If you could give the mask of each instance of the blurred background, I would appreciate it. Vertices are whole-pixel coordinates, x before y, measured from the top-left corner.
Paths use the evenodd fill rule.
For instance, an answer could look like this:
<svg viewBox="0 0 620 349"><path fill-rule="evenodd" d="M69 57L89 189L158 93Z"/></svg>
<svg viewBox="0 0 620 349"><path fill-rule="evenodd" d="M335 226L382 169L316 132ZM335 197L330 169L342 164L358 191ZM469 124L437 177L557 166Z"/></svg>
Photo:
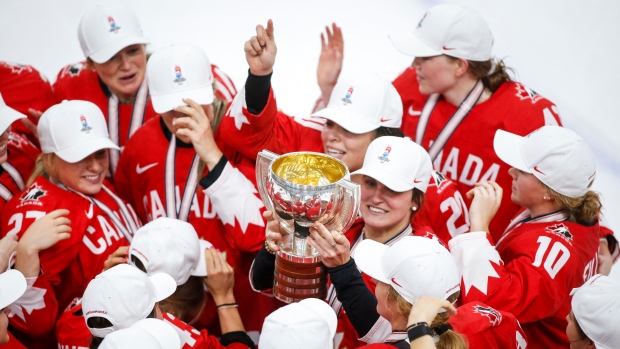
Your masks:
<svg viewBox="0 0 620 349"><path fill-rule="evenodd" d="M595 151L598 169L594 189L602 194L607 219L614 231L620 231L620 134L620 115L615 98L620 97L620 65L616 61L620 52L617 36L620 31L620 2L613 0L524 0L520 1L492 0L435 1L375 0L346 1L342 0L289 1L283 0L234 0L224 1L202 0L57 0L51 1L29 0L0 0L0 59L34 66L53 82L62 66L84 60L77 37L77 25L83 13L97 4L121 4L131 7L138 15L146 36L151 39L148 52L172 43L187 42L202 46L211 60L230 76L240 90L248 73L242 44L253 35L257 24L265 24L269 18L274 20L278 54L272 80L280 108L289 115L308 116L319 93L316 81L316 68L320 51L320 34L332 21L342 27L345 41L344 65L342 74L377 73L391 80L410 65L412 58L403 55L394 48L387 37L389 33L413 29L427 8L439 3L460 3L475 9L487 19L495 37L494 54L515 70L515 78L556 104L564 124L584 137ZM612 273L620 279L620 268L616 267Z"/></svg>

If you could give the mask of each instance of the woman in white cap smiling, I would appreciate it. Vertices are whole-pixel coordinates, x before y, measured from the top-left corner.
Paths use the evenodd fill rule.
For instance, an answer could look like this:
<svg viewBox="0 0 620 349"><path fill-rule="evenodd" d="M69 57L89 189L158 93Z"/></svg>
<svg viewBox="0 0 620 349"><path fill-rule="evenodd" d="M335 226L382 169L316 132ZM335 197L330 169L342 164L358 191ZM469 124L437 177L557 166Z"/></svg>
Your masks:
<svg viewBox="0 0 620 349"><path fill-rule="evenodd" d="M146 45L151 41L144 36L137 15L127 5L117 6L104 5L92 8L83 15L78 26L78 38L86 61L66 66L59 73L53 87L57 100L87 100L96 104L103 112L107 121L111 139L117 145L122 148L135 131L156 114L150 101L146 75L147 54ZM217 82L215 84L220 103L225 104L231 101L236 91L233 83L218 67L212 67ZM111 150L110 155L110 173L114 174L120 154L120 150Z"/></svg>
<svg viewBox="0 0 620 349"><path fill-rule="evenodd" d="M495 134L494 147L498 156L510 166L509 174L513 177L511 200L523 208L498 241L491 238L489 224L501 202L502 188L495 182L478 183L468 195L473 196L470 212L471 232L454 238L449 242L462 274L462 298L464 302L478 300L502 310L514 313L522 324L528 338L532 339L528 348L568 347L569 343L564 331L570 306L570 291L581 285L597 272L599 240L599 226L598 221L601 205L598 194L589 190L596 176L596 166L593 153L583 139L571 130L557 126L545 126L524 137L500 130Z"/></svg>
<svg viewBox="0 0 620 349"><path fill-rule="evenodd" d="M159 115L136 132L123 151L115 177L115 184L120 194L136 208L138 216L146 223L163 216L189 222L200 236L222 252L235 272L235 287L240 313L247 330L257 338L264 317L276 308L275 299L265 299L251 290L247 278L251 261L264 242L264 205L253 182L255 177L254 162L225 146L222 141L227 135L221 132L219 125L225 111L215 103L211 66L207 56L201 48L187 44L167 46L153 53L147 65L148 81L154 108ZM208 302L201 317L195 326L200 329L208 327L210 333L218 335L219 329L214 302Z"/></svg>
<svg viewBox="0 0 620 349"><path fill-rule="evenodd" d="M38 218L59 208L68 210L66 217L70 221L71 233L70 238L40 252L41 272L35 273L32 285L38 296L30 300L36 305L31 310L13 318L18 327L32 336L47 335L54 325L58 310L66 307L74 297L81 296L88 282L103 269L105 259L120 246L127 245L139 225L132 208L120 199L104 181L108 166L108 149L119 149L109 138L104 118L98 107L87 101L66 101L50 108L43 114L38 125L38 133L43 152L37 161L37 165L25 190L7 203L3 211L2 234L22 236L28 227Z"/></svg>

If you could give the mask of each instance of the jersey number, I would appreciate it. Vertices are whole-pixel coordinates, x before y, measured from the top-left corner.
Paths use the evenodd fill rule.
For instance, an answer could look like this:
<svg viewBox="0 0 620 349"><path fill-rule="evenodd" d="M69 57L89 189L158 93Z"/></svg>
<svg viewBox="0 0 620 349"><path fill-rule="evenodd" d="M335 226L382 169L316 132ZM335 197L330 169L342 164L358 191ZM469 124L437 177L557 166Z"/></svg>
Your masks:
<svg viewBox="0 0 620 349"><path fill-rule="evenodd" d="M467 207L460 193L458 191L454 193L454 197L450 197L445 200L440 204L440 208L442 212L446 212L449 208L452 210L452 215L448 219L446 223L448 229L451 236L455 237L459 235L468 231L470 225L469 216L468 212ZM456 222L460 216L464 216L465 223L456 228Z"/></svg>
<svg viewBox="0 0 620 349"><path fill-rule="evenodd" d="M551 238L544 236L540 236L538 239L539 246L533 264L535 267L539 267L545 257L543 266L553 280L557 274L566 263L570 257L570 251L561 242L557 241L552 245L548 255L546 251L550 248Z"/></svg>

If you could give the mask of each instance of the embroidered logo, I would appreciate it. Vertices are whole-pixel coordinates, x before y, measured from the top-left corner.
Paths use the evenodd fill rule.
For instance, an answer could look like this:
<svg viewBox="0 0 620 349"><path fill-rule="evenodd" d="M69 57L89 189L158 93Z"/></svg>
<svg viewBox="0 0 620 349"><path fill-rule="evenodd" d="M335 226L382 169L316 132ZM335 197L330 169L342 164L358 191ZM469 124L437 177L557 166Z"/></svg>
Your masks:
<svg viewBox="0 0 620 349"><path fill-rule="evenodd" d="M183 77L181 68L179 65L175 65L175 69L174 67L175 73L175 80L174 78L173 82L179 85L182 85L185 80L186 82L186 79L187 78Z"/></svg>
<svg viewBox="0 0 620 349"><path fill-rule="evenodd" d="M490 307L484 307L479 305L475 305L474 308L474 313L475 313L479 314L488 318L490 323L494 326L498 326L502 321L502 317L501 313Z"/></svg>
<svg viewBox="0 0 620 349"><path fill-rule="evenodd" d="M543 98L543 97L533 90L517 82L516 87L517 91L516 96L520 98L521 100L525 100L530 99L532 103L533 104L537 102L539 100Z"/></svg>
<svg viewBox="0 0 620 349"><path fill-rule="evenodd" d="M561 224L557 224L547 227L546 230L547 232L558 235L559 236L568 242L572 244L573 235L571 234L569 230L564 224L560 223Z"/></svg>
<svg viewBox="0 0 620 349"><path fill-rule="evenodd" d="M427 13L425 13L418 23L417 26L417 28L421 28L422 25L427 15Z"/></svg>
<svg viewBox="0 0 620 349"><path fill-rule="evenodd" d="M85 116L81 115L80 118L80 120L82 127L80 131L83 132L90 133L90 132L92 129L93 128L89 125L87 120Z"/></svg>
<svg viewBox="0 0 620 349"><path fill-rule="evenodd" d="M353 86L351 86L347 91L347 92L344 97L344 98L340 99L342 100L344 105L350 104L352 103L351 99L350 99L354 90Z"/></svg>
<svg viewBox="0 0 620 349"><path fill-rule="evenodd" d="M29 201L38 201L40 197L44 196L46 193L40 186L36 184L32 184L27 190L20 198L22 202Z"/></svg>
<svg viewBox="0 0 620 349"><path fill-rule="evenodd" d="M385 149L382 155L379 157L377 158L379 159L381 163L388 162L391 160L388 157L392 149L390 145L388 145Z"/></svg>
<svg viewBox="0 0 620 349"><path fill-rule="evenodd" d="M121 27L117 25L113 17L112 16L108 16L107 20L110 28L109 27L109 32L117 33L121 28Z"/></svg>

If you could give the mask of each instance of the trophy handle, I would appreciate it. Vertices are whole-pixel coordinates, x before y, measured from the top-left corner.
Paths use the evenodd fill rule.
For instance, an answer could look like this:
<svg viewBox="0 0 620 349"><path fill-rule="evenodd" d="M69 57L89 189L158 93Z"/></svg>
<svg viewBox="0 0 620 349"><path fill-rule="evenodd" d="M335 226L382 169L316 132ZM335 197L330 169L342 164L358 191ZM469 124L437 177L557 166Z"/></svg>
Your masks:
<svg viewBox="0 0 620 349"><path fill-rule="evenodd" d="M361 191L360 185L351 181L343 178L338 184L344 192L342 206L339 211L339 215L336 223L342 227L342 232L347 231L358 217L360 205Z"/></svg>
<svg viewBox="0 0 620 349"><path fill-rule="evenodd" d="M267 209L275 214L275 209L267 191L266 184L268 181L270 169L269 167L272 161L280 155L267 150L263 150L257 154L256 165L256 181L260 196Z"/></svg>

